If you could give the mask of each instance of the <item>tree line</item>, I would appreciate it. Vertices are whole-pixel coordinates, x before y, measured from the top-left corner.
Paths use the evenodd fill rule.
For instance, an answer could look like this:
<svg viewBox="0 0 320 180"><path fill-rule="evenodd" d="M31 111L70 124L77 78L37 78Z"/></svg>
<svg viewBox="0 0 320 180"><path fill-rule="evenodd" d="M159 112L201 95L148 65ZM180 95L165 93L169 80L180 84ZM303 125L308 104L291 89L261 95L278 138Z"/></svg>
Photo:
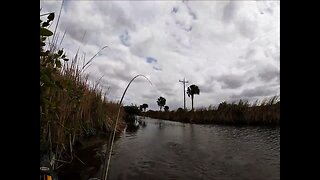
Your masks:
<svg viewBox="0 0 320 180"><path fill-rule="evenodd" d="M189 98L190 96L192 103L192 110L194 109L193 104L194 106L193 100L194 102L194 95L200 95L200 90L198 86L194 84L192 85L190 85L187 89L187 94ZM160 112L162 109L163 106L165 111L169 111L169 106L165 106L166 102L166 99L164 97L160 96L157 100L157 102L156 100L158 107L159 105Z"/></svg>
<svg viewBox="0 0 320 180"><path fill-rule="evenodd" d="M218 124L241 125L280 125L280 103L279 96L274 96L273 98L264 100L260 103L257 103L258 101L252 104L250 104L246 101L241 100L237 103L232 103L222 102L216 107L203 108L195 110L188 111L180 108L175 111L166 112L156 111L149 110L141 115L145 116L158 119L162 119L181 122L187 123L208 124Z"/></svg>

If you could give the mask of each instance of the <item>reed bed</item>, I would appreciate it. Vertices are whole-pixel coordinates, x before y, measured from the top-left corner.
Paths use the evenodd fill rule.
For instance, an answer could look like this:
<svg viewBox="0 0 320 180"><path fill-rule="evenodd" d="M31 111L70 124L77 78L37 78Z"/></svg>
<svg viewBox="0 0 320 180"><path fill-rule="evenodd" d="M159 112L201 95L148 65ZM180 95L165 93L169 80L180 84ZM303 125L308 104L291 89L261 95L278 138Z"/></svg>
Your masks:
<svg viewBox="0 0 320 180"><path fill-rule="evenodd" d="M259 102L258 100L254 103L250 104L241 100L237 103L230 103L224 102L220 103L217 108L205 108L197 109L193 111L188 111L180 109L175 111L167 112L153 111L149 110L148 112L140 112L141 115L153 118L162 119L181 122L189 123L206 124L215 124L238 125L280 125L280 103L279 96L275 96L273 97Z"/></svg>
<svg viewBox="0 0 320 180"><path fill-rule="evenodd" d="M54 19L54 14L50 12L47 22L40 19L40 158L47 155L55 169L64 163L71 163L74 157L77 157L74 152L74 145L78 143L82 138L102 133L111 133L114 127L119 107L124 112L121 104L109 101L106 97L106 95L99 86L100 79L91 85L88 80L88 75L83 71L88 67L95 56L87 61L79 57L77 52L73 59L69 61L66 56L63 50L59 48L57 39L52 32L46 28L49 22ZM123 113L121 113L120 119L116 128L119 133L125 126L123 119ZM79 60L83 60L86 64L79 66ZM49 37L53 37L50 42Z"/></svg>

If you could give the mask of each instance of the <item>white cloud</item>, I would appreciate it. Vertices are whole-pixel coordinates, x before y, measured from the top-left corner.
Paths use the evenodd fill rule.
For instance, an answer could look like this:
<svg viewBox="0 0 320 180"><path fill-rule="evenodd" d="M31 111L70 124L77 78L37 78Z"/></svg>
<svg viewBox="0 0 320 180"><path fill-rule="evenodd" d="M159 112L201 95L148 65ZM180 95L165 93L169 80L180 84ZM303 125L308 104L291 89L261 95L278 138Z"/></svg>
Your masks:
<svg viewBox="0 0 320 180"><path fill-rule="evenodd" d="M137 79L129 89L124 102L128 104L138 104L147 103L151 109L158 109L156 101L159 96L165 97L171 110L183 106L182 84L178 80L185 77L190 82L186 85L197 84L200 88L200 95L195 97L195 107L205 107L211 104L217 104L224 100L233 100L242 96L248 98L256 98L279 94L280 48L280 23L279 2L275 1L171 1L68 1L64 6L59 26L61 36L67 28L67 34L62 45L67 51L69 56L74 56L79 46L81 54L86 53L87 59L97 53L103 46L108 45L93 61L87 71L92 82L104 75L101 81L102 86L108 93L108 98L112 100L119 100L125 87L132 77L138 74L144 74L153 82L152 87L142 78ZM61 1L41 1L43 12L55 11L57 16ZM157 61L152 63L146 62L149 56ZM187 106L191 104L188 97Z"/></svg>

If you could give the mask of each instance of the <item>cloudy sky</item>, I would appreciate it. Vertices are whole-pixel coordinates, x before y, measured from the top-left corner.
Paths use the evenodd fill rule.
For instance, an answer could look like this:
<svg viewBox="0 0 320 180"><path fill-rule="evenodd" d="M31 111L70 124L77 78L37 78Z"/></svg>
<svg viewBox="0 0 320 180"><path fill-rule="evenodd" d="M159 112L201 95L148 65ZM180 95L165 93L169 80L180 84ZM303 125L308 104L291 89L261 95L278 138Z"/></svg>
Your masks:
<svg viewBox="0 0 320 180"><path fill-rule="evenodd" d="M280 1L226 1L65 1L63 7L57 32L60 38L66 30L66 34L61 46L65 49L69 57L73 57L79 47L80 55L88 60L104 46L108 46L93 60L91 65L86 71L89 75L89 81L94 82L101 78L100 86L107 94L108 99L114 101L119 100L127 84L131 78L138 74L143 74L151 80L152 86L144 78L138 78L130 87L124 99L124 104L138 104L147 103L151 109L158 109L156 101L159 96L165 97L168 105L172 110L183 106L183 84L178 82L184 78L189 82L187 86L194 84L200 88L200 95L195 97L194 104L195 108L218 104L223 101L236 101L240 99L256 100L280 94ZM57 17L62 1L55 1L41 0L40 4L42 8L41 13L55 12ZM186 94L186 107L191 108L191 101ZM54 24L49 28L54 29Z"/></svg>

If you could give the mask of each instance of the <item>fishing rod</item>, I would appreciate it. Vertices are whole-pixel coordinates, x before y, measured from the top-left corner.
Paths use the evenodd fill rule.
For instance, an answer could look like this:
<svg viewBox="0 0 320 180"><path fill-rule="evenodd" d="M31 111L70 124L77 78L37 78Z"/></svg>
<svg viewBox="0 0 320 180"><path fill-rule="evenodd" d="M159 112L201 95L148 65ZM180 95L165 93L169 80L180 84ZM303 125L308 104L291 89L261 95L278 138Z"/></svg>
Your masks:
<svg viewBox="0 0 320 180"><path fill-rule="evenodd" d="M115 125L113 131L111 143L109 151L108 160L106 164L105 162L106 168L106 172L105 170L104 179L102 176L102 179L107 180L108 174L111 158L112 151L115 135L116 129L120 114L121 109L121 105L124 97L130 85L136 78L140 76L143 77L148 80L148 82L152 85L151 81L145 76L143 75L137 75L131 79L122 95L121 99L119 103L119 105L117 117L115 123ZM107 154L107 151L106 152Z"/></svg>

